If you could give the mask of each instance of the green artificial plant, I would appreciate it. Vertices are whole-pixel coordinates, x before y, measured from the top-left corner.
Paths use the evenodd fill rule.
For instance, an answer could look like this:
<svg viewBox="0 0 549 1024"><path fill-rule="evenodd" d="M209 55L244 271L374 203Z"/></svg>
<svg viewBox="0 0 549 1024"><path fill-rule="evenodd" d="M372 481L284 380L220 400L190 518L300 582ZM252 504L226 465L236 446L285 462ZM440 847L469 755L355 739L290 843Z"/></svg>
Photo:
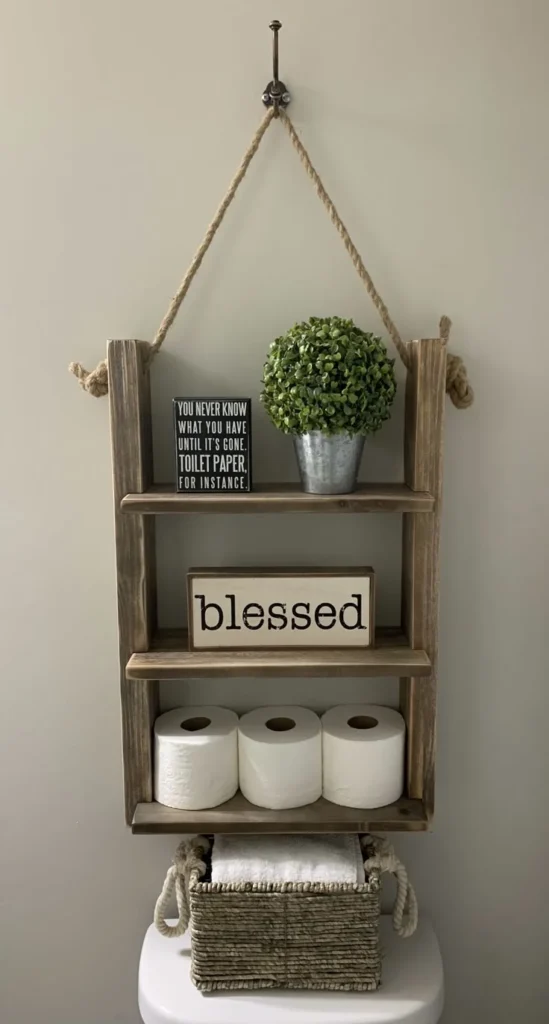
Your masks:
<svg viewBox="0 0 549 1024"><path fill-rule="evenodd" d="M314 317L296 325L272 343L264 368L261 400L273 424L284 433L301 434L317 430L329 435L341 433L368 435L375 433L390 416L389 410L396 393L395 360L388 357L386 348L381 339L356 327L353 320L334 317Z"/></svg>

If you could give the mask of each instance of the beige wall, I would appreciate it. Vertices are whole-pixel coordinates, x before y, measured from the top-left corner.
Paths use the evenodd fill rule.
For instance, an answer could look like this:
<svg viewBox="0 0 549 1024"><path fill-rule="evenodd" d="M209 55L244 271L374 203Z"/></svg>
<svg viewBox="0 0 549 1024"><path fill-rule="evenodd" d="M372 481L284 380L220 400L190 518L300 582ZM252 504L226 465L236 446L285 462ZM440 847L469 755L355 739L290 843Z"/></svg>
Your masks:
<svg viewBox="0 0 549 1024"><path fill-rule="evenodd" d="M107 403L87 398L65 371L70 358L94 365L108 336L150 339L261 114L259 96L269 76L270 42L267 24L274 13L284 22L280 68L295 96L293 116L405 337L432 334L442 311L454 317L453 346L467 358L478 401L467 414L448 406L442 568L438 805L434 835L400 837L397 846L411 864L423 908L433 916L444 950L448 988L445 1024L542 1023L547 1014L547 722L547 393L548 170L547 110L549 6L542 0L373 0L237 2L174 0L3 0L0 66L1 143L2 531L2 865L0 873L3 939L2 1024L137 1024L136 974L140 944L175 839L131 837L122 822L114 560ZM275 125L154 371L158 476L171 468L169 400L174 393L244 393L256 399L263 355L270 339L300 317L338 312L376 330L379 322L287 143ZM380 573L380 612L390 622L398 608L399 522L389 517L272 520L258 517L163 524L159 540L164 620L178 619L186 563L372 561ZM328 681L267 685L234 685L234 706L287 698L322 707L334 700ZM289 445L255 411L257 476L277 479L295 471ZM363 475L399 479L399 411L367 452ZM393 699L394 687L348 681L337 693ZM189 687L182 699L228 700L226 685ZM166 706L182 698L176 689L165 690Z"/></svg>

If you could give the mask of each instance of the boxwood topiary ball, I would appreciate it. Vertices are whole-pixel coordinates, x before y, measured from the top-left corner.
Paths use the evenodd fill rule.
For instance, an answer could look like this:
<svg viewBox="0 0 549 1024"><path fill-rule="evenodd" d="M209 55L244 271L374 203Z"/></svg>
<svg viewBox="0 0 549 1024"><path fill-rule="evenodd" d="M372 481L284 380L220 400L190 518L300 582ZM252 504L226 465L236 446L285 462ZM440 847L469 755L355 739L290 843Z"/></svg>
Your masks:
<svg viewBox="0 0 549 1024"><path fill-rule="evenodd" d="M302 434L317 430L329 435L340 433L369 435L376 432L390 415L389 411L396 393L395 360L388 357L386 347L380 338L357 327L352 320L335 317L314 317L296 325L272 343L264 368L261 400L273 424L285 433Z"/></svg>

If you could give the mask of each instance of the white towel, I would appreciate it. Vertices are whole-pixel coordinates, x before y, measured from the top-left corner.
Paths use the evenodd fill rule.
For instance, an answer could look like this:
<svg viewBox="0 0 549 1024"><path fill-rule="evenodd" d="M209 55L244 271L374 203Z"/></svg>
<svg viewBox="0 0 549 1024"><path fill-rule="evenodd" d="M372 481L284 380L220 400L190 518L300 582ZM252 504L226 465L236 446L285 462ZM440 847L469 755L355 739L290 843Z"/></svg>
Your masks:
<svg viewBox="0 0 549 1024"><path fill-rule="evenodd" d="M306 835L300 836L242 835L215 835L212 856L212 883L264 882L314 882L365 883L365 874L359 840L357 835Z"/></svg>

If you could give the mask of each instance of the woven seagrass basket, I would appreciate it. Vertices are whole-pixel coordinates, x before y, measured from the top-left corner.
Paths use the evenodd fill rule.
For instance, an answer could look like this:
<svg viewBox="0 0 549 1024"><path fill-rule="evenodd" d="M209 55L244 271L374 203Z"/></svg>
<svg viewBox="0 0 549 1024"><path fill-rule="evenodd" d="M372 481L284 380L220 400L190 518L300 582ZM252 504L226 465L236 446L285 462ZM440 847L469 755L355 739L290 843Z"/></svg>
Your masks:
<svg viewBox="0 0 549 1024"><path fill-rule="evenodd" d="M404 870L390 849L380 852L380 840L370 836L363 839L367 877L365 884L285 883L253 883L223 884L211 882L211 860L205 845L208 841L200 837L180 846L156 907L155 922L158 929L169 937L183 934L190 920L191 940L191 977L197 988L204 991L270 988L351 991L374 991L380 984L382 959L379 936L381 873L397 865ZM405 893L399 879L400 917L395 914L395 927L406 937L415 927L415 896L407 880ZM180 919L175 927L165 922L167 905L175 888ZM407 902L410 910L410 921L402 926L402 913ZM383 857L394 857L391 866L384 866Z"/></svg>

